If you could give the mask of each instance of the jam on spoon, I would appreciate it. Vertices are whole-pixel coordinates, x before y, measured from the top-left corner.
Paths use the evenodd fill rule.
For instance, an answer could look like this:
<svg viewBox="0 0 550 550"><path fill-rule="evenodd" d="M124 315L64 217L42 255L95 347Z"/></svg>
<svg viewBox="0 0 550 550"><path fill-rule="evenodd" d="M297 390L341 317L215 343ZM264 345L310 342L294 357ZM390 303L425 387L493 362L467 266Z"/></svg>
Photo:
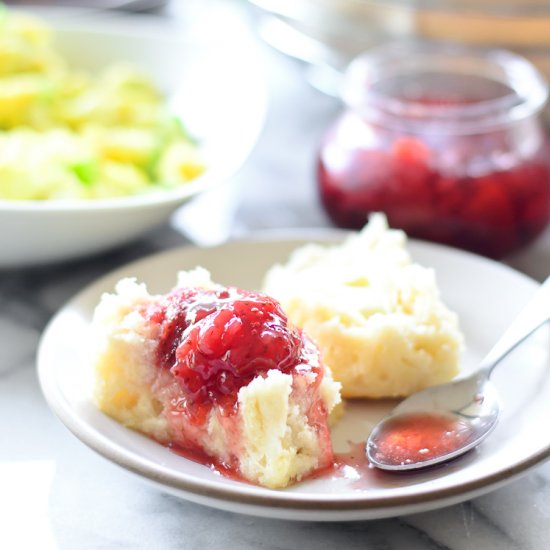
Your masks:
<svg viewBox="0 0 550 550"><path fill-rule="evenodd" d="M370 451L377 461L394 466L421 462L436 459L470 443L476 432L469 422L460 419L453 415L445 413L436 413L410 412L393 417L385 424L384 429L375 441Z"/></svg>
<svg viewBox="0 0 550 550"><path fill-rule="evenodd" d="M550 276L542 285L483 360L478 370L468 378L429 388L412 395L395 408L392 413L375 426L368 439L366 449L367 455L372 464L380 469L397 471L418 469L441 463L459 456L481 443L497 425L500 408L497 390L489 378L495 366L517 346L550 318Z"/></svg>

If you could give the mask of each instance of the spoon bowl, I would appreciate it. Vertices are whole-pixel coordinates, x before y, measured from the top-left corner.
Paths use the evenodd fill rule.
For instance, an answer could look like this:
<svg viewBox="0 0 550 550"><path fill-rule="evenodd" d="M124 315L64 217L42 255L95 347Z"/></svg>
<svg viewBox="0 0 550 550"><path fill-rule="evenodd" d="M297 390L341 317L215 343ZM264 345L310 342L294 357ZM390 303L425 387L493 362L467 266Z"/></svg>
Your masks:
<svg viewBox="0 0 550 550"><path fill-rule="evenodd" d="M445 384L428 388L415 394L405 400L374 428L369 438L366 449L369 461L377 467L387 470L411 470L435 465L441 462L450 460L474 448L489 435L496 426L500 411L500 400L494 384L482 373L476 373L470 377ZM394 437L398 432L400 441L396 442Z"/></svg>
<svg viewBox="0 0 550 550"><path fill-rule="evenodd" d="M480 444L496 427L500 411L500 402L497 390L490 379L493 370L513 349L550 319L550 276L543 284L483 360L477 372L466 378L425 389L412 395L399 404L392 412L375 426L368 439L366 447L367 456L372 465L384 470L401 471L425 468L456 458Z"/></svg>

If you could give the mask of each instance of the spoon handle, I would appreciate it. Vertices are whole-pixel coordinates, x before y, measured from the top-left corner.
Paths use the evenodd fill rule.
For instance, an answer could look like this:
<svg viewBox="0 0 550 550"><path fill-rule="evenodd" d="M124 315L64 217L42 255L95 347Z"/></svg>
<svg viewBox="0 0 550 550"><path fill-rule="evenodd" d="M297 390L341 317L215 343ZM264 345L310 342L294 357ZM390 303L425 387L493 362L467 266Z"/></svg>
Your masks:
<svg viewBox="0 0 550 550"><path fill-rule="evenodd" d="M495 366L518 345L526 338L542 325L550 319L550 277L548 277L535 293L527 304L481 362L480 370L485 372L488 377Z"/></svg>

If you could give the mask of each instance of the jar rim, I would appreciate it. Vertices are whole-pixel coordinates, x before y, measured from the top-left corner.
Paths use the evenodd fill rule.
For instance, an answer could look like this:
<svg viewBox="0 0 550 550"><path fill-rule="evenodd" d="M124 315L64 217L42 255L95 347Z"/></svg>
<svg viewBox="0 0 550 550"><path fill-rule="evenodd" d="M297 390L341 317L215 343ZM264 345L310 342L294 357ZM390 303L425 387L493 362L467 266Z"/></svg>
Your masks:
<svg viewBox="0 0 550 550"><path fill-rule="evenodd" d="M426 133L437 128L437 132L446 131L453 133L474 133L525 119L538 113L548 100L549 90L548 84L543 76L528 59L504 49L467 46L443 43L421 42L399 42L374 48L359 55L349 65L344 75L341 97L348 106L366 117L404 129ZM397 76L411 77L430 66L450 74L473 76L505 85L510 92L493 98L439 105L419 100L409 99L377 91L374 85L385 79Z"/></svg>

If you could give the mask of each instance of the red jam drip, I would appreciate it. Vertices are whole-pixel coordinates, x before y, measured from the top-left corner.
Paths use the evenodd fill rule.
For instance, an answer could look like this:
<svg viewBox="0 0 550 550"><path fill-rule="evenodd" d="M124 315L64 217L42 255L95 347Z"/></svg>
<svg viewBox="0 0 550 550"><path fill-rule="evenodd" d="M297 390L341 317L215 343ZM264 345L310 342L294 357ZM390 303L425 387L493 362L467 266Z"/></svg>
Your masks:
<svg viewBox="0 0 550 550"><path fill-rule="evenodd" d="M157 367L169 370L180 383L182 394L173 408L178 412L189 413L199 423L203 422L213 404L219 405L228 415L234 409L239 389L251 382L253 378L274 369L287 373L303 373L314 370L319 374L315 387L321 380L320 366L316 351L312 344L304 338L300 331L288 324L288 319L277 301L263 294L234 288L217 290L205 289L179 289L168 295L162 304L156 304L145 313L151 321L160 324L161 333L157 351Z"/></svg>
<svg viewBox="0 0 550 550"><path fill-rule="evenodd" d="M348 478L350 481L357 482L361 480L371 480L373 467L367 457L365 450L366 442L350 443L349 448L346 452L335 453L334 473L340 477Z"/></svg>
<svg viewBox="0 0 550 550"><path fill-rule="evenodd" d="M450 454L472 441L475 432L469 423L451 415L431 413L410 413L398 416L384 424L379 435L378 444L369 447L370 454L376 461L389 465L404 465L414 463L421 463Z"/></svg>
<svg viewBox="0 0 550 550"><path fill-rule="evenodd" d="M213 458L197 448L192 449L175 444L170 444L169 448L172 452L191 461L205 466L213 472L226 478L244 483L249 483L239 472L238 468L234 465L228 465Z"/></svg>
<svg viewBox="0 0 550 550"><path fill-rule="evenodd" d="M410 236L459 247L492 257L499 258L528 244L544 230L550 219L550 149L548 141L543 135L529 136L529 140L540 140L540 145L527 155L518 151L526 139L513 134L514 128L496 129L473 135L419 137L405 134L400 136L377 125L368 123L352 113L348 113L329 131L320 150L317 173L321 201L328 215L336 225L357 230L364 226L370 212L385 212L391 226L405 230ZM460 106L471 102L473 98L453 99L430 96L412 98L425 106ZM534 134L539 130L531 128Z"/></svg>

